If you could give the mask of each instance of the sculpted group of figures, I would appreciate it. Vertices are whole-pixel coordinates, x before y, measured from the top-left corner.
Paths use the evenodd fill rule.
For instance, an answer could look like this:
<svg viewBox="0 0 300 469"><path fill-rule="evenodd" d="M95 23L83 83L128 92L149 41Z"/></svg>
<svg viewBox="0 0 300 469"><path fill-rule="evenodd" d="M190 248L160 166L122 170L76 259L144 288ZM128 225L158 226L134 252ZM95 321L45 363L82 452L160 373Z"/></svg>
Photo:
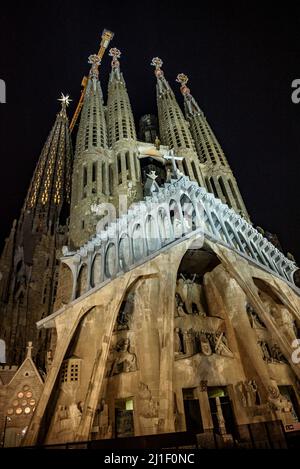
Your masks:
<svg viewBox="0 0 300 469"><path fill-rule="evenodd" d="M269 308L270 312L278 327L282 328L285 335L287 337L292 341L297 338L297 329L291 313L285 308L277 305ZM260 339L258 343L261 349L263 359L268 363L287 363L287 361L282 353L278 344ZM252 328L259 330L266 330L266 326L261 320L251 304L247 304L247 312ZM260 295L265 304L267 303L266 297Z"/></svg>
<svg viewBox="0 0 300 469"><path fill-rule="evenodd" d="M204 317L206 316L206 313L201 302L201 292L202 286L195 282L196 275L193 276L193 279L185 278L182 273L181 276L177 281L176 285L175 304L175 317L183 317L187 315L196 315Z"/></svg>
<svg viewBox="0 0 300 469"><path fill-rule="evenodd" d="M233 358L234 356L228 345L226 335L222 332L203 331L205 330L196 331L191 328L188 330L184 331L179 328L175 328L174 333L174 344L175 358L184 358L200 353L204 355L209 356L214 353L228 357Z"/></svg>

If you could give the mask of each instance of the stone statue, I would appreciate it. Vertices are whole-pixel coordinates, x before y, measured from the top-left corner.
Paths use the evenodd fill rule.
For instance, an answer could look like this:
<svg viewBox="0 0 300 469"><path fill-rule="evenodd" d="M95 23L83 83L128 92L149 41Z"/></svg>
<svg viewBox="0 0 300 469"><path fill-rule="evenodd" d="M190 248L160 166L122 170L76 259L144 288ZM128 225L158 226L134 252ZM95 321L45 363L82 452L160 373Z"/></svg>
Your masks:
<svg viewBox="0 0 300 469"><path fill-rule="evenodd" d="M293 411L293 406L291 402L287 397L280 394L279 389L274 386L269 386L268 390L269 388L268 403L272 410L281 412L288 413Z"/></svg>
<svg viewBox="0 0 300 469"><path fill-rule="evenodd" d="M247 407L252 407L261 403L258 391L258 387L256 381L253 379L244 382L244 385L246 393L246 399Z"/></svg>
<svg viewBox="0 0 300 469"><path fill-rule="evenodd" d="M183 334L184 349L184 353L189 356L193 355L198 352L195 349L195 334L192 328L187 331L184 331Z"/></svg>
<svg viewBox="0 0 300 469"><path fill-rule="evenodd" d="M215 352L220 355L233 358L234 356L233 352L232 352L228 346L228 342L226 337L224 333L223 332L215 333L214 337L215 343Z"/></svg>
<svg viewBox="0 0 300 469"><path fill-rule="evenodd" d="M203 354L207 356L213 355L212 354L212 349L208 338L206 334L202 332L199 334L199 338L202 355Z"/></svg>
<svg viewBox="0 0 300 469"><path fill-rule="evenodd" d="M129 337L124 339L120 339L117 343L115 350L117 353L117 357L114 362L111 371L110 375L113 376L123 372L129 372L137 370L137 362L136 355L130 351L130 341Z"/></svg>
<svg viewBox="0 0 300 469"><path fill-rule="evenodd" d="M180 328L175 328L174 331L174 349L175 355L182 354L183 352L182 334Z"/></svg>
<svg viewBox="0 0 300 469"><path fill-rule="evenodd" d="M257 329L265 329L265 325L264 324L260 319L253 307L248 303L246 307L246 308L250 322L252 328Z"/></svg>
<svg viewBox="0 0 300 469"><path fill-rule="evenodd" d="M198 313L206 314L200 301L201 293L201 285L195 283L195 275L193 279L186 279L181 273L181 278L177 280L176 291L180 296L184 302L185 308L188 314L194 314L193 305L195 305L197 309Z"/></svg>
<svg viewBox="0 0 300 469"><path fill-rule="evenodd" d="M259 346L260 345L262 353L263 358L266 362L270 362L271 360L271 356L267 343L264 341L258 341Z"/></svg>
<svg viewBox="0 0 300 469"><path fill-rule="evenodd" d="M286 363L286 360L279 347L276 343L274 343L271 348L271 359L278 362L282 363Z"/></svg>
<svg viewBox="0 0 300 469"><path fill-rule="evenodd" d="M186 315L186 313L184 309L184 305L181 299L179 294L177 293L175 294L176 312L175 317L182 317Z"/></svg>
<svg viewBox="0 0 300 469"><path fill-rule="evenodd" d="M279 305L274 305L271 309L271 314L274 319L276 323L290 342L298 338L297 335L297 331L293 317L289 310L283 306Z"/></svg>

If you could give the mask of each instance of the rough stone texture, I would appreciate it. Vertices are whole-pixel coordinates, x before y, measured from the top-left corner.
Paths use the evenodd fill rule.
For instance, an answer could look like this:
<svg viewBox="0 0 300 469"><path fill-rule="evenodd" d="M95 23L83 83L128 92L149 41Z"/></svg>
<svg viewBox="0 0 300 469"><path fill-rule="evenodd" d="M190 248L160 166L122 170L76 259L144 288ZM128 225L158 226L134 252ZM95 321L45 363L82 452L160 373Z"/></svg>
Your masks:
<svg viewBox="0 0 300 469"><path fill-rule="evenodd" d="M49 320L49 325L55 324L58 339L52 365L49 371L42 396L26 436L26 444L33 444L37 441L58 442L115 436L115 407L117 399L133 399L134 435L186 430L182 389L195 388L199 399L204 429L211 429L213 425L208 400L207 387L226 385L237 424L282 419L285 424L293 422L293 416L279 394L277 385L292 386L297 394L297 379L300 375L299 366L291 361L291 347L278 329L275 321L267 312L253 278L258 279L276 296L280 291L280 298L295 320L299 321L299 302L297 294L283 282L255 267L223 246L207 241L203 250L193 249L194 237L172 248L66 306ZM178 274L183 270L186 277L188 269L199 276L205 295L202 314L177 314L175 297ZM200 351L187 347L184 353L176 354L175 328L199 330L225 334L226 340L222 346L207 352L205 347ZM247 302L251 302L260 319L280 346L287 362L265 362L257 344L257 331L253 328L247 314ZM56 378L61 372L62 361L76 359L81 361L79 379L72 384L55 385ZM38 434L41 419L50 403L53 410L52 396L56 395L55 406L42 433ZM214 252L219 263L210 270L203 258L203 252ZM196 273L191 263L180 264L191 251L200 256ZM124 308L124 300L130 296L130 307L125 311L127 316L117 317ZM67 418L62 418L61 409L67 410ZM251 384L258 389L253 393Z"/></svg>

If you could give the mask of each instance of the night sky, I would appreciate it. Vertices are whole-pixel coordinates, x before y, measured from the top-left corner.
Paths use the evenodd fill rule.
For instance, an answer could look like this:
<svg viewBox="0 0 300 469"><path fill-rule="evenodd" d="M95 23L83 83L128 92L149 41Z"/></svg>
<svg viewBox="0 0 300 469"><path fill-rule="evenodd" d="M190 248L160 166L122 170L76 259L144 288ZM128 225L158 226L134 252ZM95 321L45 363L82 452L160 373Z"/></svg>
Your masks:
<svg viewBox="0 0 300 469"><path fill-rule="evenodd" d="M87 56L97 52L103 27L114 31L115 36L111 44L122 51L121 63L136 121L145 113L156 113L155 78L150 63L153 56L162 57L165 75L182 103L176 76L180 72L187 73L192 93L205 113L223 148L234 173L254 225L278 234L284 250L292 252L300 261L300 216L299 212L300 174L300 106L291 102L291 82L300 76L300 7L281 8L274 2L208 2L199 1L175 3L154 0L137 2L95 1L86 0L78 4L70 1L50 2L33 1L1 3L0 20L0 79L5 80L7 88L7 104L0 104L0 221L0 244L8 234L13 220L18 216L42 147L53 123L59 107L58 99L61 92L69 93L74 101L68 110L71 116L79 97L81 79L88 71ZM105 100L110 59L107 54L103 60L100 73Z"/></svg>

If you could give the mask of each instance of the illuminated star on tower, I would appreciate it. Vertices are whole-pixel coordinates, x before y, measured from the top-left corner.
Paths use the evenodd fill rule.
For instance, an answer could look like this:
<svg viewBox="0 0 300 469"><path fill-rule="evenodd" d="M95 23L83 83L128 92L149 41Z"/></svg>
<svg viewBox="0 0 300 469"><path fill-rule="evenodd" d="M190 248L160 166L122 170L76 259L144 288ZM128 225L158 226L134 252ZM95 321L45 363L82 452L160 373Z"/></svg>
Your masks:
<svg viewBox="0 0 300 469"><path fill-rule="evenodd" d="M58 101L59 101L67 107L68 105L69 107L69 105L72 100L71 100L69 95L67 95L65 96L62 92L61 94L61 98L58 99Z"/></svg>

